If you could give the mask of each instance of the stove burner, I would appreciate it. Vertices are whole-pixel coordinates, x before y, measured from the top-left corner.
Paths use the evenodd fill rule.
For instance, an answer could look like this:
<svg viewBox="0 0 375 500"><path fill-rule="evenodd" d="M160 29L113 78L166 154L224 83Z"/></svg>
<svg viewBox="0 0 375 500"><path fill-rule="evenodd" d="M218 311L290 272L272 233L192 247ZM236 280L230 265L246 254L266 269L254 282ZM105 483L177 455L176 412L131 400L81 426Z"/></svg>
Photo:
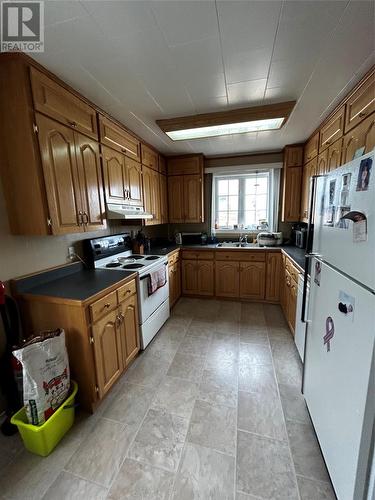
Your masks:
<svg viewBox="0 0 375 500"><path fill-rule="evenodd" d="M111 262L106 265L107 268L115 268L120 266L122 264L119 262L113 261L115 262Z"/></svg>
<svg viewBox="0 0 375 500"><path fill-rule="evenodd" d="M144 259L146 260L155 260L159 259L159 256L149 256Z"/></svg>
<svg viewBox="0 0 375 500"><path fill-rule="evenodd" d="M141 264L133 263L135 264L130 264L122 266L124 267L122 268L126 270L131 269L138 269L144 267L144 266L145 265Z"/></svg>
<svg viewBox="0 0 375 500"><path fill-rule="evenodd" d="M129 256L129 259L133 259L137 260L142 259L145 257L142 255L133 254Z"/></svg>

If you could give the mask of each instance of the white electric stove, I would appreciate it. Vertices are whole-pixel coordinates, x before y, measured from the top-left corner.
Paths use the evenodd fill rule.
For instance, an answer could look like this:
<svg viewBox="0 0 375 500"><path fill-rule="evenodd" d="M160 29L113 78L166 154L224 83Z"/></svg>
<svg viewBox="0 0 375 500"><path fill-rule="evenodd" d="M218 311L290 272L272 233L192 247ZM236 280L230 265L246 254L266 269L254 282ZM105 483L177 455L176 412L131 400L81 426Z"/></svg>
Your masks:
<svg viewBox="0 0 375 500"><path fill-rule="evenodd" d="M129 271L137 273L137 291L139 307L139 319L141 342L141 348L145 349L170 315L169 308L168 260L166 256L148 255L133 254L130 248L130 239L127 233L86 240L84 244L85 257L89 265L97 269L103 269L115 271ZM166 281L165 285L155 291L153 294L149 295L148 290L148 280L150 273L158 270L164 266L166 273Z"/></svg>

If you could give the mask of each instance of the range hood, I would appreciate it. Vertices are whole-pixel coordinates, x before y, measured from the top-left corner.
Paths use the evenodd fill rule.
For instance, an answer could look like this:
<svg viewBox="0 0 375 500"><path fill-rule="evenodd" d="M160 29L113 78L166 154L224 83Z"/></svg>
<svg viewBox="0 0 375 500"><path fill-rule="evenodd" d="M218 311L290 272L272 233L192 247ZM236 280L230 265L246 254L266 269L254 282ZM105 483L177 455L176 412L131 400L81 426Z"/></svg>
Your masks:
<svg viewBox="0 0 375 500"><path fill-rule="evenodd" d="M153 215L145 212L143 207L127 205L115 204L107 204L107 215L108 219L120 219L124 220L145 219L153 219Z"/></svg>

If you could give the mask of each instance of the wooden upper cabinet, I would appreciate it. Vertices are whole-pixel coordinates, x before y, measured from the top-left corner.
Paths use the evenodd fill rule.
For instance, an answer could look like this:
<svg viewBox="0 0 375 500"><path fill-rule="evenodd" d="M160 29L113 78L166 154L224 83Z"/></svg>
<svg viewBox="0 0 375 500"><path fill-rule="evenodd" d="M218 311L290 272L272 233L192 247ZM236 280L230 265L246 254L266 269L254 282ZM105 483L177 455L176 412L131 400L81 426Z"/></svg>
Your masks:
<svg viewBox="0 0 375 500"><path fill-rule="evenodd" d="M164 174L159 176L160 188L160 220L161 224L168 223L168 204L167 195L168 197L167 188L167 178Z"/></svg>
<svg viewBox="0 0 375 500"><path fill-rule="evenodd" d="M344 128L345 110L345 106L343 106L333 114L323 125L320 129L319 142L319 152L320 152L327 148L343 135Z"/></svg>
<svg viewBox="0 0 375 500"><path fill-rule="evenodd" d="M184 194L183 198L184 212L184 222L189 223L197 223L202 222L203 218L203 202L202 179L200 175L185 175L184 178Z"/></svg>
<svg viewBox="0 0 375 500"><path fill-rule="evenodd" d="M197 266L197 292L199 295L212 296L214 295L214 261L206 261L198 261Z"/></svg>
<svg viewBox="0 0 375 500"><path fill-rule="evenodd" d="M169 219L169 223L179 223L184 222L184 207L183 203L184 191L184 176L168 176L168 197Z"/></svg>
<svg viewBox="0 0 375 500"><path fill-rule="evenodd" d="M102 115L99 115L100 142L105 145L110 147L118 151L135 160L140 162L141 158L141 145L139 140L112 121Z"/></svg>
<svg viewBox="0 0 375 500"><path fill-rule="evenodd" d="M326 150L319 154L317 162L316 171L316 175L320 175L324 174L329 171L328 170L328 151L326 148Z"/></svg>
<svg viewBox="0 0 375 500"><path fill-rule="evenodd" d="M107 203L114 203L121 204L126 202L127 197L125 157L124 155L110 148L102 147L103 172L105 189L106 199Z"/></svg>
<svg viewBox="0 0 375 500"><path fill-rule="evenodd" d="M235 298L239 297L239 262L215 261L215 288L216 296L221 297L230 297Z"/></svg>
<svg viewBox="0 0 375 500"><path fill-rule="evenodd" d="M142 179L142 171L140 163L130 158L126 157L125 160L125 183L128 197L127 202L128 204L138 206L143 206Z"/></svg>
<svg viewBox="0 0 375 500"><path fill-rule="evenodd" d="M52 230L52 234L63 234L84 231L83 224L79 212L82 205L81 198L75 148L74 131L42 115L37 114L36 119L39 131L38 136L45 184Z"/></svg>
<svg viewBox="0 0 375 500"><path fill-rule="evenodd" d="M358 125L363 120L375 111L375 71L373 71L366 79L349 98L346 103L345 132L346 133Z"/></svg>
<svg viewBox="0 0 375 500"><path fill-rule="evenodd" d="M265 262L241 262L239 272L240 270L240 298L248 299L261 300L265 298Z"/></svg>
<svg viewBox="0 0 375 500"><path fill-rule="evenodd" d="M120 326L120 332L122 347L122 352L123 366L127 367L140 350L140 343L138 323L138 313L137 296L133 295L119 305L119 315L121 319Z"/></svg>
<svg viewBox="0 0 375 500"><path fill-rule="evenodd" d="M154 150L143 144L141 144L142 164L156 171L160 170L159 169L159 160L158 153Z"/></svg>
<svg viewBox="0 0 375 500"><path fill-rule="evenodd" d="M349 133L344 136L343 142L341 164L344 164L352 160L357 149L364 147L364 153L370 152L375 146L375 113L374 113L364 120L356 127L352 129Z"/></svg>
<svg viewBox="0 0 375 500"><path fill-rule="evenodd" d="M165 175L167 174L167 166L165 157L161 155L159 155L159 172Z"/></svg>
<svg viewBox="0 0 375 500"><path fill-rule="evenodd" d="M202 174L203 170L203 155L189 155L187 156L172 157L167 159L168 171L168 176L175 175Z"/></svg>
<svg viewBox="0 0 375 500"><path fill-rule="evenodd" d="M123 360L121 338L117 309L109 313L91 327L94 341L94 351L99 393L100 399L105 395L120 376L123 370Z"/></svg>
<svg viewBox="0 0 375 500"><path fill-rule="evenodd" d="M44 74L32 67L30 69L32 91L35 110L40 112L68 126L93 138L97 139L98 137L96 113L95 109L90 106L85 102L67 90L62 86Z"/></svg>
<svg viewBox="0 0 375 500"><path fill-rule="evenodd" d="M314 159L304 165L303 170L302 186L301 195L301 221L308 222L309 201L309 197L310 185L311 177L317 173L317 165L318 159L316 156Z"/></svg>
<svg viewBox="0 0 375 500"><path fill-rule="evenodd" d="M265 299L268 301L279 302L280 298L280 293L281 271L281 252L267 252L266 257L266 280Z"/></svg>
<svg viewBox="0 0 375 500"><path fill-rule="evenodd" d="M341 165L341 161L342 149L343 139L341 138L333 144L328 148L327 165L327 169L326 167L327 172L329 172L335 169Z"/></svg>
<svg viewBox="0 0 375 500"><path fill-rule="evenodd" d="M318 155L319 141L319 132L316 132L308 141L305 145L304 152L304 163L306 163L310 161Z"/></svg>
<svg viewBox="0 0 375 500"><path fill-rule="evenodd" d="M76 154L80 186L81 190L81 196L83 216L83 221L86 230L93 231L106 228L106 219L104 203L104 193L99 153L99 146L97 142L81 134L75 133L75 140Z"/></svg>
<svg viewBox="0 0 375 500"><path fill-rule="evenodd" d="M160 224L160 192L159 177L159 173L143 165L142 167L143 189L144 205L145 211L153 215L153 219L147 220L145 221L145 225L151 225Z"/></svg>
<svg viewBox="0 0 375 500"><path fill-rule="evenodd" d="M303 166L303 147L301 146L286 146L284 152L284 168Z"/></svg>

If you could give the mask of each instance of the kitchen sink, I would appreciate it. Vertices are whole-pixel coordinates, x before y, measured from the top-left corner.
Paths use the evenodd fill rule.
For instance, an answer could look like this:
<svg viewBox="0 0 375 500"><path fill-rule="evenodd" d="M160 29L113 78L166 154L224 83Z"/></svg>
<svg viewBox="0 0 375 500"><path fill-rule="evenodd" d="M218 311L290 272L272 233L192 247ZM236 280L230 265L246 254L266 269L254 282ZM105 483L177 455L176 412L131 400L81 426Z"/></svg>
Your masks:
<svg viewBox="0 0 375 500"><path fill-rule="evenodd" d="M250 243L230 242L221 242L216 245L217 248L245 248L256 247L257 245L258 244Z"/></svg>

